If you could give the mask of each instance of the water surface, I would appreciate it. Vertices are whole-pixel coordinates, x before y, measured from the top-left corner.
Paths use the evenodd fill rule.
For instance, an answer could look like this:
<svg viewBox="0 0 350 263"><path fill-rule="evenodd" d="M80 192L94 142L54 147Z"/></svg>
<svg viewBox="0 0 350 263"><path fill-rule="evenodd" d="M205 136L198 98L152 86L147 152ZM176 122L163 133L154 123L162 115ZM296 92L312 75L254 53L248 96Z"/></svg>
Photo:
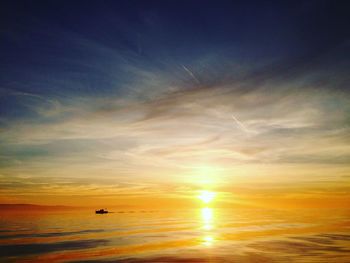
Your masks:
<svg viewBox="0 0 350 263"><path fill-rule="evenodd" d="M122 211L101 215L94 214L94 211L64 212L39 212L25 213L1 212L0 221L0 262L7 262L197 262L350 262L350 211L337 209L303 210L289 210L239 209L223 210L204 207L194 210L150 211Z"/></svg>

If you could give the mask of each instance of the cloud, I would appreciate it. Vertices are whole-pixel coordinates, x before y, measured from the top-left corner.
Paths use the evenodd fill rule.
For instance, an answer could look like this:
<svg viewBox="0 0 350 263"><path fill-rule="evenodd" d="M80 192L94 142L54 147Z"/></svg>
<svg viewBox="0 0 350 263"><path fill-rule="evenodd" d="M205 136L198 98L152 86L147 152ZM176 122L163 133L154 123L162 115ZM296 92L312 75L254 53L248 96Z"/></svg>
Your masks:
<svg viewBox="0 0 350 263"><path fill-rule="evenodd" d="M349 158L349 124L350 98L347 92L348 80L345 70L349 63L341 59L341 52L332 47L292 57L277 56L266 59L244 58L238 52L228 48L219 53L206 48L204 52L188 56L176 56L171 52L156 56L147 55L147 43L142 48L142 54L131 48L110 46L81 35L59 30L58 35L49 37L65 40L62 45L73 47L74 54L66 54L54 60L57 65L50 64L44 73L30 68L16 83L9 83L1 92L3 103L0 131L0 166L9 181L3 183L4 188L14 193L13 189L32 191L39 189L46 193L53 189L58 193L60 187L71 190L80 183L86 189L108 185L110 178L122 184L131 183L124 188L134 190L145 185L136 182L184 182L191 177L199 181L201 167L212 166L222 180L231 183L238 178L247 179L261 173L269 174L273 169L281 181L288 173L296 173L295 177L305 177L305 173L320 178L338 178L340 168L343 177ZM43 185L33 185L33 181L18 178L21 173L40 178L40 182L48 181L52 188L43 189ZM71 186L64 188L62 183L49 180L56 176L60 178L68 177ZM315 165L327 165L326 170L315 176ZM72 66L66 71L60 64ZM149 37L145 36L145 42L149 41Z"/></svg>

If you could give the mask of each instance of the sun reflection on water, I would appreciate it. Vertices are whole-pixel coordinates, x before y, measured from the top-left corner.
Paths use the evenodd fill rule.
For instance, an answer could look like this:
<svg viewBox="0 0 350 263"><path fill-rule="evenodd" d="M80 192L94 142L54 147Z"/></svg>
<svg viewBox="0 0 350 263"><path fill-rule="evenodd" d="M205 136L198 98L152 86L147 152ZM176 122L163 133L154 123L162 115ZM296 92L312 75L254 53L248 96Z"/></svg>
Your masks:
<svg viewBox="0 0 350 263"><path fill-rule="evenodd" d="M204 234L202 242L202 244L207 246L211 246L215 239L214 240L212 230L214 229L213 225L214 221L214 215L213 208L207 207L205 207L201 209L201 213L203 233ZM201 195L197 196L206 204L212 201L215 195L213 192L205 191L200 191Z"/></svg>
<svg viewBox="0 0 350 263"><path fill-rule="evenodd" d="M213 240L214 241L213 237L209 236L206 236L204 239L204 240L203 244L208 246L212 245Z"/></svg>
<svg viewBox="0 0 350 263"><path fill-rule="evenodd" d="M202 208L202 210L201 210L203 222L206 224L211 224L213 221L213 212L212 208L204 207L206 208Z"/></svg>
<svg viewBox="0 0 350 263"><path fill-rule="evenodd" d="M203 224L203 229L209 230L213 228L213 226L209 224L205 224L204 226Z"/></svg>
<svg viewBox="0 0 350 263"><path fill-rule="evenodd" d="M204 233L205 235L203 239L203 244L207 246L211 246L214 241L214 239L211 234L213 234L209 231L213 229L213 209L208 207L206 207L201 209L201 213L203 225L203 227L202 227L205 231Z"/></svg>

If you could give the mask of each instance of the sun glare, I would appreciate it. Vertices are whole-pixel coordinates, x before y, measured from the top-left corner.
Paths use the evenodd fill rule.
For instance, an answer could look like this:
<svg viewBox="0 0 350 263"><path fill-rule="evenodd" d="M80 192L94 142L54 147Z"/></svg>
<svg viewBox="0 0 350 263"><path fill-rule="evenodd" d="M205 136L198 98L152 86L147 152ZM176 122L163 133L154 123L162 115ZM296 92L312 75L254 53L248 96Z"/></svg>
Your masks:
<svg viewBox="0 0 350 263"><path fill-rule="evenodd" d="M202 202L207 204L208 203L209 203L214 199L215 193L208 191L199 191L200 195L197 197L202 200Z"/></svg>

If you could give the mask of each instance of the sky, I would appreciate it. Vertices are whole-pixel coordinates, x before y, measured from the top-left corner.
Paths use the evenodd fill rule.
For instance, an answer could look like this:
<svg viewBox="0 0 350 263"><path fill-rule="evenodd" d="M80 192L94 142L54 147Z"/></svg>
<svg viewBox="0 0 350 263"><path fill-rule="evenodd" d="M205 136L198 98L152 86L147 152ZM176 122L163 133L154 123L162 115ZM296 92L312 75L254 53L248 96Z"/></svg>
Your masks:
<svg viewBox="0 0 350 263"><path fill-rule="evenodd" d="M349 5L341 1L44 1L8 1L1 3L0 102L0 203L27 203L49 205L147 207L195 206L199 204L198 191L214 192L216 205L224 207L252 206L277 207L347 207L350 203L350 28Z"/></svg>

